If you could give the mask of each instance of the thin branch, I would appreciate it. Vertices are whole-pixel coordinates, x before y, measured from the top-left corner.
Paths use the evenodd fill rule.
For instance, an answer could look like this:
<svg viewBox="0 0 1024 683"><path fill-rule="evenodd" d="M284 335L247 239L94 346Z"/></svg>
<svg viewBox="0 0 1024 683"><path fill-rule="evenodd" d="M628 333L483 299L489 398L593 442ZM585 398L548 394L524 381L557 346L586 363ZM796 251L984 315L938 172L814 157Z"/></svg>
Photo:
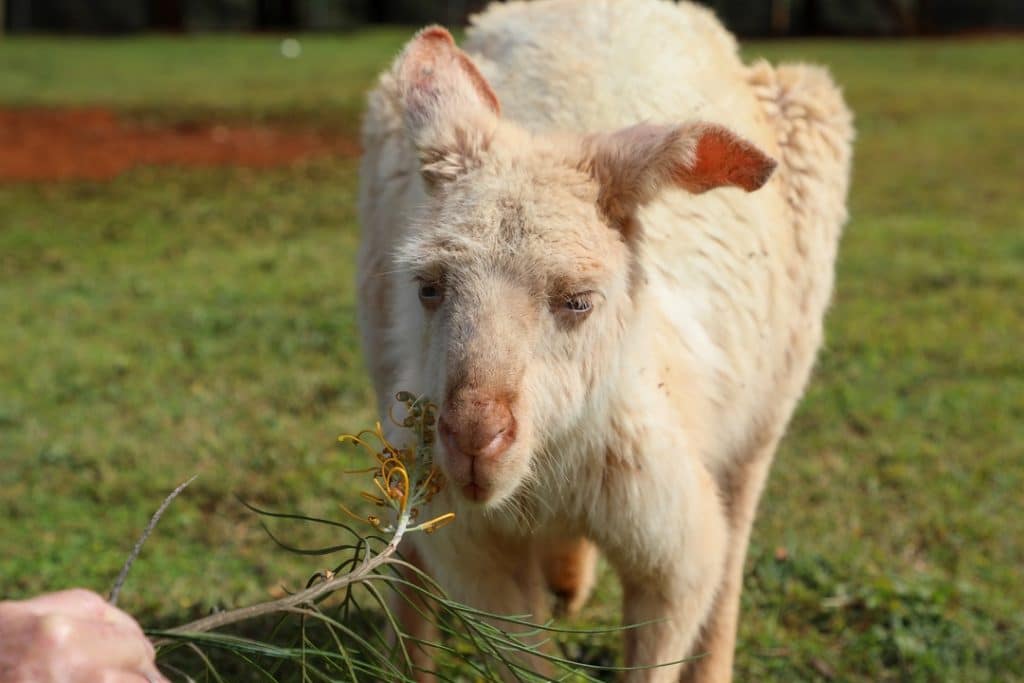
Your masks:
<svg viewBox="0 0 1024 683"><path fill-rule="evenodd" d="M120 592L134 562L141 552L143 546L170 504L178 495L198 477L198 473L175 488L165 499L150 519L148 524L132 549L112 587L108 600L111 605L116 606Z"/></svg>
<svg viewBox="0 0 1024 683"><path fill-rule="evenodd" d="M387 563L395 552L408 526L409 516L407 512L398 519L394 534L387 546L379 553L373 556L368 556L361 566L349 573L317 584L309 588L279 599L210 615L181 626L161 632L169 635L183 635L214 630L234 623L259 617L268 614L289 610L304 603L311 603L321 596L361 581L383 564Z"/></svg>

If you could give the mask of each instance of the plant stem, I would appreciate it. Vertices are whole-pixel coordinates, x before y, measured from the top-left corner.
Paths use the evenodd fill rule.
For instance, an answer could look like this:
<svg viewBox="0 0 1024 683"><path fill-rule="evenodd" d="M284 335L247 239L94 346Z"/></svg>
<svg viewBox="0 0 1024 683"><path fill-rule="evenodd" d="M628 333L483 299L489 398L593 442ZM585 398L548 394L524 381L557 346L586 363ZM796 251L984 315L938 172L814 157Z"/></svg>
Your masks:
<svg viewBox="0 0 1024 683"><path fill-rule="evenodd" d="M394 534L388 544L380 553L366 559L359 567L344 575L317 584L297 593L275 600L214 614L163 632L168 635L186 635L214 630L231 624L290 609L300 604L313 602L322 595L335 591L362 580L383 564L387 563L394 554L408 526L410 513L406 512L398 518ZM155 644L164 644L168 639L158 639Z"/></svg>
<svg viewBox="0 0 1024 683"><path fill-rule="evenodd" d="M171 502L188 486L197 478L198 473L181 484L170 493L152 516L144 530L132 549L113 585L109 595L108 602L115 607L118 601L120 592L134 562L141 552L142 548Z"/></svg>

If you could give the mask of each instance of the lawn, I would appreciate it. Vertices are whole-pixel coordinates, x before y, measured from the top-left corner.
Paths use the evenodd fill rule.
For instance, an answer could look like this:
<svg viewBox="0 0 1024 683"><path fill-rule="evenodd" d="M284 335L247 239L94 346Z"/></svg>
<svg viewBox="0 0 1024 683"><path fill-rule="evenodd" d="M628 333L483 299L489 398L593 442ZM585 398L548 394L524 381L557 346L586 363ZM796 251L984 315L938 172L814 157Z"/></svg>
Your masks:
<svg viewBox="0 0 1024 683"><path fill-rule="evenodd" d="M167 514L130 577L120 604L146 623L172 623L200 611L262 599L281 584L298 585L320 565L276 549L234 495L276 509L337 516L337 501L352 502L353 488L341 471L351 463L334 442L337 434L373 424L372 397L358 348L354 301L356 159L332 157L272 170L139 168L111 182L0 184L0 598L75 585L106 591L151 512L170 489L196 472L200 477ZM779 454L752 542L738 649L738 681L1024 681L1024 349L1024 120L1023 41L1000 41L854 42L816 41L748 44L745 54L829 64L857 115L858 135L850 221L841 250L836 295L816 376ZM409 32L375 30L347 36L303 38L301 58L283 59L277 39L208 37L106 40L5 39L0 42L0 105L105 106L144 120L286 120L354 134L363 93ZM613 623L617 613L618 590L608 575L578 624ZM290 539L331 541L323 532L286 526ZM601 637L571 646L583 652L615 640Z"/></svg>

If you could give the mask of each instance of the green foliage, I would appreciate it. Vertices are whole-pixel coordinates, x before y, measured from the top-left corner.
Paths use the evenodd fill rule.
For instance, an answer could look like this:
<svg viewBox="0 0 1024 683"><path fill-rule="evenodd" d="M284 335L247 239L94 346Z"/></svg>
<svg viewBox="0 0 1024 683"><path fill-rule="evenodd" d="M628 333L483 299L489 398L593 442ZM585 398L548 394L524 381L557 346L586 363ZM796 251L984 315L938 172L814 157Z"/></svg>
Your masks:
<svg viewBox="0 0 1024 683"><path fill-rule="evenodd" d="M310 578L305 588L277 599L216 613L170 629L149 631L158 648L158 660L166 669L195 678L169 658L182 649L197 654L203 675L223 680L219 654L232 655L245 664L232 678L260 676L272 681L321 679L411 681L418 672L434 673L442 680L454 680L466 674L485 681L508 677L523 681L568 680L599 681L586 673L591 664L572 661L544 648L546 641L568 632L547 624L534 624L516 616L490 613L450 600L432 578L402 558L399 552L404 537L416 533L431 534L455 518L451 511L426 521L418 515L444 485L433 459L437 407L426 398L399 391L396 398L403 407L401 419L389 415L408 443L389 440L380 426L338 439L363 448L375 464L354 474L371 474L361 497L374 503L374 512L364 517L343 508L361 526L369 524L386 538L351 528L348 524L290 513L273 513L246 506L265 517L326 525L349 541L324 548L298 548L270 535L280 547L294 553L318 557L341 555L341 563ZM430 639L403 631L397 605L418 611L441 635ZM261 639L226 633L222 629L272 615L279 622ZM291 637L281 631L289 616L298 617L299 625ZM570 635L580 637L594 632L573 631Z"/></svg>
<svg viewBox="0 0 1024 683"><path fill-rule="evenodd" d="M336 434L372 423L373 402L359 354L354 310L355 162L329 160L273 171L140 169L111 182L0 186L0 514L0 586L7 597L78 584L105 591L152 509L174 485L199 471L200 477L170 509L133 571L121 604L151 625L176 625L213 607L248 604L323 568L313 559L276 551L232 492L263 507L331 517L356 494L339 472L354 465L334 445ZM850 222L843 242L828 341L811 386L779 455L754 533L738 652L738 680L1024 681L1021 569L1024 564L1024 533L1018 509L1024 484L1024 295L1024 204L1020 200L1024 97L1018 78L1024 42L776 42L746 47L748 54L828 63L857 113L858 137ZM345 38L305 38L302 59L280 59L276 40L260 38L147 39L106 42L18 40L0 42L0 100L22 104L109 104L143 116L301 117L351 130L362 93L404 36L374 33ZM618 614L618 588L606 571L596 598L573 626L613 624ZM609 633L564 645L571 656L613 663L618 637ZM297 523L276 531L292 545L329 546L340 541L324 528Z"/></svg>

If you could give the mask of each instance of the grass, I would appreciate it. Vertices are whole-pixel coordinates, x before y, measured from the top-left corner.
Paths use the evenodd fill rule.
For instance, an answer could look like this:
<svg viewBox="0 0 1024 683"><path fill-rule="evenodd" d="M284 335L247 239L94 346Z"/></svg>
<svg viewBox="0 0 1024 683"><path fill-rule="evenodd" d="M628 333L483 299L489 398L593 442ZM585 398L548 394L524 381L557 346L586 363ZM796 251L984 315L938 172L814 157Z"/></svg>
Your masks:
<svg viewBox="0 0 1024 683"><path fill-rule="evenodd" d="M77 105L114 107L148 117L169 118L239 117L261 119L300 118L322 124L353 128L358 120L367 87L410 35L401 29L375 29L335 36L313 35L301 37L301 56L296 60L281 57L281 38L201 36L187 38L106 39L76 38L56 40L6 38L0 52L0 101L8 105Z"/></svg>
<svg viewBox="0 0 1024 683"><path fill-rule="evenodd" d="M354 313L355 161L330 160L272 171L139 169L110 182L0 186L0 515L0 595L14 597L77 584L105 591L149 514L171 488L197 471L201 476L166 515L128 581L121 604L147 623L178 621L211 607L261 599L282 582L294 587L320 566L277 551L232 494L278 509L335 514L337 500L353 500L335 435L373 422L371 394L360 358ZM857 113L859 136L849 225L841 251L835 303L817 373L779 455L753 535L738 653L737 680L1024 681L1023 525L1019 511L1024 479L1024 206L1021 197L1024 92L1018 78L1024 42L777 42L747 45L745 54L828 63ZM296 118L352 130L364 91L407 34L371 30L349 36L304 38L302 58L285 61L271 38L151 38L110 41L18 39L0 41L0 102L19 105L103 105L146 117ZM608 573L580 623L611 623L617 616L618 590ZM618 647L611 636L569 646L581 657L602 658ZM280 529L294 542L320 534L299 526Z"/></svg>

